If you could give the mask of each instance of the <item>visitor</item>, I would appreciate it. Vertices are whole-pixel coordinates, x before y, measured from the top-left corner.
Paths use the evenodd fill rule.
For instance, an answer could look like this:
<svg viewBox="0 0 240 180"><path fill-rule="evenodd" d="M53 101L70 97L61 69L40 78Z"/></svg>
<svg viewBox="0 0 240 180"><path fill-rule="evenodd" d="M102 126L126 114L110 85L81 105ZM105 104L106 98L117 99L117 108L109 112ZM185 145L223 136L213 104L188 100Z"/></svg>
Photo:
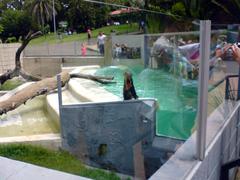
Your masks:
<svg viewBox="0 0 240 180"><path fill-rule="evenodd" d="M124 100L126 100L137 99L138 97L136 93L132 78L132 74L128 72L125 72L124 75L124 79L123 92L123 96Z"/></svg>
<svg viewBox="0 0 240 180"><path fill-rule="evenodd" d="M72 31L70 30L69 29L67 34L69 35L72 35Z"/></svg>
<svg viewBox="0 0 240 180"><path fill-rule="evenodd" d="M233 57L240 65L240 47L236 44L232 45L231 48L233 53Z"/></svg>
<svg viewBox="0 0 240 180"><path fill-rule="evenodd" d="M104 55L104 46L106 35L105 36L103 32L100 32L97 38L97 43L99 50L100 54L103 55Z"/></svg>
<svg viewBox="0 0 240 180"><path fill-rule="evenodd" d="M236 43L232 45L230 44L224 44L223 47L219 46L216 47L215 56L218 57L223 58L223 57L225 58L227 56L231 56L231 58L235 59L240 65L240 45L239 45Z"/></svg>
<svg viewBox="0 0 240 180"><path fill-rule="evenodd" d="M90 43L90 40L92 36L92 33L90 28L88 28L87 31L88 43Z"/></svg>
<svg viewBox="0 0 240 180"><path fill-rule="evenodd" d="M144 33L145 31L145 23L142 19L139 23L139 29L141 33Z"/></svg>
<svg viewBox="0 0 240 180"><path fill-rule="evenodd" d="M82 43L81 46L81 54L82 56L86 56L87 49L85 43Z"/></svg>
<svg viewBox="0 0 240 180"><path fill-rule="evenodd" d="M120 57L122 50L121 46L119 46L121 45L117 43L115 46L115 57L118 58Z"/></svg>

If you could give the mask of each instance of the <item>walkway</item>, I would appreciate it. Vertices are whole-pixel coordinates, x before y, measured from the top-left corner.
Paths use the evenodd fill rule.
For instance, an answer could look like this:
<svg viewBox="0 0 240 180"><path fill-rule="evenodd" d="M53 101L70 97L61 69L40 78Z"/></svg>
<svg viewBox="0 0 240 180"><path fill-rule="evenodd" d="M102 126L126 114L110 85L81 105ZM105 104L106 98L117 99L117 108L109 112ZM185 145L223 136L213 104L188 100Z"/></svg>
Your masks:
<svg viewBox="0 0 240 180"><path fill-rule="evenodd" d="M88 180L90 179L86 178L66 173L55 170L50 169L41 167L34 165L22 162L9 159L2 157L0 157L0 162L1 166L0 171L0 179L3 180L52 180Z"/></svg>

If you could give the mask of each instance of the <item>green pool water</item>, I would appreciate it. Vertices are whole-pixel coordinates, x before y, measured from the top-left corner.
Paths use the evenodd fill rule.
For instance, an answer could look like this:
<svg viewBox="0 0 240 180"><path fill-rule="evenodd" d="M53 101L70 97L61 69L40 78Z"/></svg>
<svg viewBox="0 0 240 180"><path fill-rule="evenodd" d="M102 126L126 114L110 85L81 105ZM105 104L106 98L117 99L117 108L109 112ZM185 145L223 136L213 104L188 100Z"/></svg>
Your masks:
<svg viewBox="0 0 240 180"><path fill-rule="evenodd" d="M187 139L191 135L191 131L195 121L196 115L197 98L197 94L196 81L184 80L179 77L176 77L169 73L165 72L161 70L145 69L141 66L134 66L134 68L130 68L125 66L110 66L98 70L96 73L98 75L105 75L114 76L114 80L118 83L114 84L102 85L105 89L122 98L123 80L123 73L126 71L130 71L133 75L133 79L135 88L139 98L154 98L158 99L159 107L157 110L156 134L161 136L165 136L180 139Z"/></svg>

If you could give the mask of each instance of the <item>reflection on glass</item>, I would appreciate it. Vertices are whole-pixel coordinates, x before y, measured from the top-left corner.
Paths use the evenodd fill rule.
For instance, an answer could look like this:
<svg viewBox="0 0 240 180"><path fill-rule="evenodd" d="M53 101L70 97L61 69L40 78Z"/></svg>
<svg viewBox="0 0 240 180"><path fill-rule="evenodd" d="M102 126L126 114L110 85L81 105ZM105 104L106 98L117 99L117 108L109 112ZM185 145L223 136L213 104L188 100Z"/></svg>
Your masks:
<svg viewBox="0 0 240 180"><path fill-rule="evenodd" d="M121 51L119 50L120 44L127 44L133 48L139 48L137 47L143 43L143 36L123 36L113 37L113 50L115 54L113 62L116 66L106 67L97 71L97 74L114 76L118 84L107 85L105 88L122 98L122 90L123 78L122 74L126 71L132 72L137 93L140 98L147 97L153 97L157 99L159 104L159 108L157 112L156 133L157 135L181 140L185 140L191 135L196 115L197 101L197 78L198 72L199 50L198 35L191 34L187 36L185 35L147 35L147 42L145 42L147 56L146 62L142 63L143 56L133 59L125 57L117 57ZM145 67L144 64L148 64Z"/></svg>

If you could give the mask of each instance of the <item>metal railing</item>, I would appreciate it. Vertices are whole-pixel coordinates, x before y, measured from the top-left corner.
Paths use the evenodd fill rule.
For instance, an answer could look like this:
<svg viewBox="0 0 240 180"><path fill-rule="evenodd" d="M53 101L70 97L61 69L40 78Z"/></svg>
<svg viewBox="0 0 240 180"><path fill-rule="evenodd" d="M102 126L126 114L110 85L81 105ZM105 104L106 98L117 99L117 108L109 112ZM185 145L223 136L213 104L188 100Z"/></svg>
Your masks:
<svg viewBox="0 0 240 180"><path fill-rule="evenodd" d="M237 159L230 161L222 165L221 168L220 180L229 180L229 173L230 169L237 167L239 167L240 165L240 158L237 158Z"/></svg>
<svg viewBox="0 0 240 180"><path fill-rule="evenodd" d="M229 75L225 77L226 82L225 97L226 100L238 100L240 99L240 95L239 80L240 76L238 75Z"/></svg>

